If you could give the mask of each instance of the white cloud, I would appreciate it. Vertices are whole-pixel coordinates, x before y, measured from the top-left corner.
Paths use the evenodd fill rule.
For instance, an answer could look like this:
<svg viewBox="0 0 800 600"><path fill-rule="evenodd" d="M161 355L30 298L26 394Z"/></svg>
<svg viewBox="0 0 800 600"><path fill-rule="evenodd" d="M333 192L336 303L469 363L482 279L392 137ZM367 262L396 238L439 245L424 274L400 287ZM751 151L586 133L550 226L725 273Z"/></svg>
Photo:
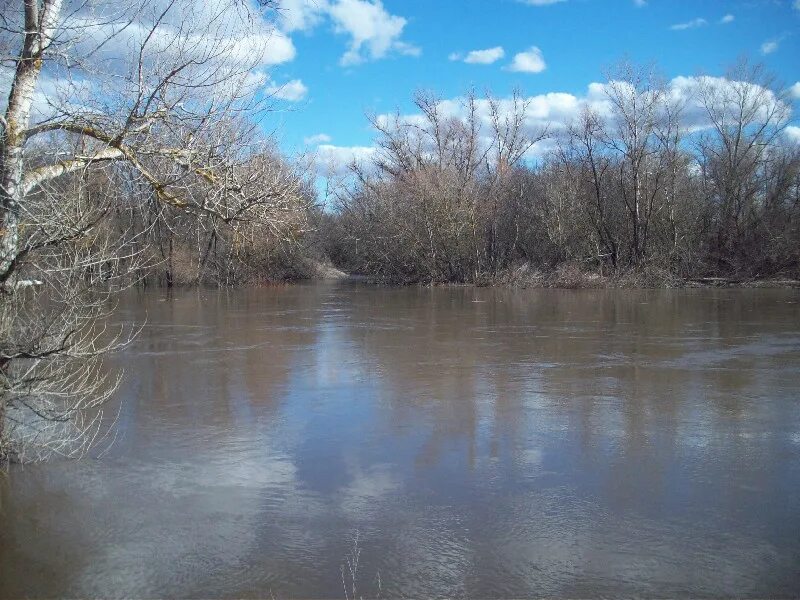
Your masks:
<svg viewBox="0 0 800 600"><path fill-rule="evenodd" d="M699 95L700 89L709 89L731 112L735 112L737 100L743 93L758 99L761 108L755 119L766 119L768 115L789 114L790 108L778 99L773 92L745 82L728 80L722 77L696 76L687 77L678 76L668 83L670 97L682 108L682 124L687 132L707 130L711 125ZM552 149L560 137L585 109L589 109L603 119L611 119L612 113L608 83L590 83L583 95L555 92L530 96L523 99L528 106L524 125L530 133L540 132L546 127L553 134L551 138L537 144L529 153L530 157L542 156ZM438 109L442 118L466 119L468 114L466 100L460 96L440 101ZM479 123L488 128L491 123L491 110L487 99L477 99L476 106ZM420 114L400 115L400 123L425 127L425 121ZM515 106L512 98L501 98L496 100L501 115L510 115ZM379 124L390 127L397 116L386 114L378 117ZM800 140L800 127L787 129L787 136L792 139ZM752 85L751 91L745 90Z"/></svg>
<svg viewBox="0 0 800 600"><path fill-rule="evenodd" d="M296 50L290 38L284 34L278 31L271 31L264 42L264 52L261 58L261 63L267 65L274 65L292 61L296 55Z"/></svg>
<svg viewBox="0 0 800 600"><path fill-rule="evenodd" d="M581 98L571 94L554 92L532 96L522 99L528 105L524 126L530 133L538 133L546 128L555 133L563 132L569 123L576 119L583 107L589 107L601 113L607 110L602 104L608 100L599 88L591 87L588 97ZM442 100L437 106L440 116L444 119L466 120L469 110L466 100L460 97ZM474 102L479 125L488 133L492 120L492 108L488 99L480 98ZM426 124L425 119L418 113L399 116L399 123L425 128ZM510 115L514 109L514 99L509 97L495 99L500 115ZM538 143L530 152L530 156L541 156L554 147L556 140L551 138ZM385 114L378 117L378 123L382 126L391 128L398 116Z"/></svg>
<svg viewBox="0 0 800 600"><path fill-rule="evenodd" d="M471 51L464 57L463 62L470 64L491 64L499 60L505 56L505 52L503 48L499 46L481 50L475 50ZM450 60L459 60L458 58L452 59Z"/></svg>
<svg viewBox="0 0 800 600"><path fill-rule="evenodd" d="M295 79L283 84L279 84L271 83L265 90L267 94L274 98L294 102L304 99L307 94L308 90L307 86L299 79Z"/></svg>
<svg viewBox="0 0 800 600"><path fill-rule="evenodd" d="M352 65L361 63L369 59L380 59L392 51L407 55L416 56L420 54L420 49L399 39L407 22L405 18L388 13L380 0L338 0L328 7L328 12L337 32L350 36L349 48L340 59L341 65Z"/></svg>
<svg viewBox="0 0 800 600"><path fill-rule="evenodd" d="M785 137L791 142L795 144L800 144L800 127L794 126L788 126L784 131Z"/></svg>
<svg viewBox="0 0 800 600"><path fill-rule="evenodd" d="M722 77L700 76L685 77L680 76L670 80L670 94L677 103L684 106L682 113L683 124L689 131L699 131L707 128L711 125L698 93L703 89L709 90L720 105L720 110L725 110L732 115L736 113L739 102L742 97L757 98L759 109L754 119L766 119L771 114L775 119L779 114L788 115L791 111L790 107L779 99L772 91L744 81L735 81Z"/></svg>
<svg viewBox="0 0 800 600"><path fill-rule="evenodd" d="M317 26L322 20L324 11L328 6L327 0L281 0L277 10L279 16L278 20L282 29L287 32L298 31L307 31Z"/></svg>
<svg viewBox="0 0 800 600"><path fill-rule="evenodd" d="M761 46L760 50L763 55L767 55L773 53L778 50L779 46L779 41L775 40L764 42Z"/></svg>
<svg viewBox="0 0 800 600"><path fill-rule="evenodd" d="M98 82L91 79L81 77L77 75L70 79L43 71L34 92L31 110L31 122L35 123L51 118L63 112L82 111L95 111L91 103L103 95L98 86ZM6 90L10 88L13 77L13 71L8 67L0 66L0 89ZM0 112L5 111L7 104L7 97L0 97Z"/></svg>
<svg viewBox="0 0 800 600"><path fill-rule="evenodd" d="M257 13L243 15L234 5L228 6L212 0L204 3L178 1L168 5L164 0L155 0L154 13L165 10L159 25L153 32L154 16L135 7L107 15L87 2L87 9L69 14L61 25L59 35L62 41L73 46L75 52L89 56L108 69L109 63L130 61L138 48L146 42L146 57L152 55L155 61L162 61L165 56L187 58L195 57L201 62L248 64L257 67L280 64L293 60L296 54L292 40L271 21ZM101 41L102 48L96 48Z"/></svg>
<svg viewBox="0 0 800 600"><path fill-rule="evenodd" d="M332 138L328 135L324 133L320 133L304 138L304 145L309 146L314 146L322 144L326 144L332 141Z"/></svg>
<svg viewBox="0 0 800 600"><path fill-rule="evenodd" d="M720 19L719 23L722 24L727 24L731 23L735 20L735 16L731 14L726 14Z"/></svg>
<svg viewBox="0 0 800 600"><path fill-rule="evenodd" d="M796 100L800 100L800 80L793 85L789 88L789 93L792 98Z"/></svg>
<svg viewBox="0 0 800 600"><path fill-rule="evenodd" d="M279 21L283 31L310 31L327 19L333 25L334 31L350 38L348 49L340 59L341 65L355 65L366 61L383 58L392 52L412 56L419 56L421 52L419 48L400 39L408 20L402 17L390 14L384 7L381 0L280 0L279 9Z"/></svg>
<svg viewBox="0 0 800 600"><path fill-rule="evenodd" d="M240 6L215 0L200 3L189 0L152 0L144 11L138 3L79 3L72 11L67 11L57 28L58 50L61 60L45 62L36 94L33 122L53 116L60 108L80 106L83 110L118 116L120 105L125 105L132 88L139 85L138 70L139 48L144 68L144 80L140 83L146 88L157 86L166 76L179 88L187 89L185 103L196 101L204 102L208 97L234 95L240 97L264 88L269 68L293 60L296 54L292 40L271 21L256 11L245 13ZM178 73L170 73L175 65L185 65ZM296 93L299 88L294 84L290 89Z"/></svg>
<svg viewBox="0 0 800 600"><path fill-rule="evenodd" d="M670 28L672 30L684 30L702 27L708 24L705 18L696 18L695 19L682 23L672 25Z"/></svg>
<svg viewBox="0 0 800 600"><path fill-rule="evenodd" d="M541 51L538 47L534 46L528 50L515 55L511 64L507 69L515 72L536 73L540 73L546 69L546 65Z"/></svg>
<svg viewBox="0 0 800 600"><path fill-rule="evenodd" d="M317 159L320 165L323 169L325 175L343 174L347 172L349 166L353 163L362 163L367 161L372 158L376 151L375 147L357 146L338 146L327 144L322 144L317 147Z"/></svg>
<svg viewBox="0 0 800 600"><path fill-rule="evenodd" d="M636 7L643 7L647 5L647 0L634 0L634 3Z"/></svg>

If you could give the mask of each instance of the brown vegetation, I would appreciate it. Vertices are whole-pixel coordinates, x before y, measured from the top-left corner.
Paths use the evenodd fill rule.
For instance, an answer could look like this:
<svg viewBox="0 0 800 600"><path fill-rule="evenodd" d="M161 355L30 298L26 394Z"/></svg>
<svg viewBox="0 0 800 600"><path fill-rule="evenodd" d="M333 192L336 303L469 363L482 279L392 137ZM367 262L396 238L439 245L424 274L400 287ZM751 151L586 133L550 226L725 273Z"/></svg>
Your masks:
<svg viewBox="0 0 800 600"><path fill-rule="evenodd" d="M504 106L490 96L482 101L469 94L461 107L462 118L444 117L440 101L424 95L417 98L418 117L376 121L378 151L372 164L353 166L353 184L338 196L337 214L330 220L328 244L331 257L341 268L392 282L524 283L568 287L610 285L670 285L714 276L735 281L771 278L795 280L800 273L800 151L782 136L790 116L790 106L764 69L742 62L723 79L700 78L691 98L679 98L651 71L624 64L609 75L605 89L607 111L603 114L588 108L564 131L531 130L526 124L527 104L518 96ZM525 160L527 151L545 138L554 148L536 160Z"/></svg>

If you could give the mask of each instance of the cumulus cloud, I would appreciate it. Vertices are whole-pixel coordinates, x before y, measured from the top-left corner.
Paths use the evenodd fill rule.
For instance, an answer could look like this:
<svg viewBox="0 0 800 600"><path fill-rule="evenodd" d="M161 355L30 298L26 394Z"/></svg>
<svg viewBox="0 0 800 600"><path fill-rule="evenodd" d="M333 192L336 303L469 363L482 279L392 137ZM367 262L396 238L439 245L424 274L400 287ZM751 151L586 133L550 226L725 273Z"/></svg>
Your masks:
<svg viewBox="0 0 800 600"><path fill-rule="evenodd" d="M418 56L420 52L419 48L405 42L400 39L407 22L405 18L388 13L380 0L339 0L328 8L328 12L334 24L335 30L350 37L349 47L340 60L341 65L352 65L361 63L367 60L383 58L392 51L407 55Z"/></svg>
<svg viewBox="0 0 800 600"><path fill-rule="evenodd" d="M634 0L634 5L637 7L643 7L647 5L647 0Z"/></svg>
<svg viewBox="0 0 800 600"><path fill-rule="evenodd" d="M532 96L522 99L528 105L524 127L532 134L538 134L546 128L556 134L565 130L569 123L576 119L583 107L590 107L600 113L608 113L608 99L597 85L590 86L587 97L578 97L572 94L555 92ZM448 119L466 120L469 113L468 102L462 97L441 100L437 106L441 118ZM488 99L480 98L475 101L475 108L479 124L489 133L492 121L492 108ZM512 97L494 99L500 115L511 115L516 103ZM399 116L399 123L424 127L425 121L421 114L407 114ZM556 140L552 138L538 143L530 152L530 156L541 156L553 147ZM378 124L383 127L390 127L398 119L397 115L384 114L378 117Z"/></svg>
<svg viewBox="0 0 800 600"><path fill-rule="evenodd" d="M31 110L31 119L34 124L51 118L64 112L93 111L92 103L102 96L102 92L98 87L98 82L90 78L82 77L77 74L72 79L44 71L41 76L34 92ZM0 65L0 89L10 89L14 73L12 69ZM7 97L0 97L0 111L5 111L7 104Z"/></svg>
<svg viewBox="0 0 800 600"><path fill-rule="evenodd" d="M711 126L699 93L701 89L708 90L717 100L721 107L731 115L736 114L739 100L742 96L759 99L759 109L753 117L759 122L771 117L776 119L778 115L789 115L792 109L770 90L751 83L730 80L724 77L698 76L687 77L679 76L671 80L669 91L675 102L683 106L682 116L683 126L690 131L700 131Z"/></svg>
<svg viewBox="0 0 800 600"><path fill-rule="evenodd" d="M491 64L501 59L505 56L505 50L500 46L486 49L469 51L463 58L463 62L470 64ZM462 55L458 53L454 53L449 56L450 60L462 60Z"/></svg>
<svg viewBox="0 0 800 600"><path fill-rule="evenodd" d="M515 72L534 73L540 73L546 69L546 64L541 51L538 47L534 46L527 51L518 53L514 57L512 62L507 69Z"/></svg>
<svg viewBox="0 0 800 600"><path fill-rule="evenodd" d="M295 79L283 84L271 83L265 90L267 94L274 98L294 102L302 100L307 96L308 89L304 83L299 79Z"/></svg>
<svg viewBox="0 0 800 600"><path fill-rule="evenodd" d="M73 11L67 11L57 28L58 52L62 60L45 62L36 93L33 122L51 117L61 110L78 108L101 115L118 109L133 87L140 85L137 60L142 60L144 77L141 83L145 88L156 87L165 77L201 100L215 95L239 97L263 89L269 68L295 59L296 51L291 39L272 20L257 12L244 14L241 8L220 0L210 0L200 3L187 0L153 0L144 11L135 3L80 3ZM294 82L284 93L297 95L301 88ZM177 64L183 67L171 73Z"/></svg>
<svg viewBox="0 0 800 600"><path fill-rule="evenodd" d="M800 80L793 85L789 88L789 93L792 98L796 100L800 100Z"/></svg>
<svg viewBox="0 0 800 600"><path fill-rule="evenodd" d="M328 144L322 144L317 147L317 160L325 175L345 174L349 166L354 163L362 163L367 161L373 157L376 151L375 147L363 146L339 146Z"/></svg>
<svg viewBox="0 0 800 600"><path fill-rule="evenodd" d="M678 31L702 27L708 24L705 18L696 18L689 21L672 25L669 29Z"/></svg>
<svg viewBox="0 0 800 600"><path fill-rule="evenodd" d="M530 96L523 99L528 106L525 123L528 132L535 135L546 128L553 136L535 145L528 154L531 158L544 155L555 146L558 140L577 119L584 110L590 110L604 120L612 119L612 106L609 96L609 83L590 83L583 95L555 92ZM780 101L773 92L745 82L729 80L723 77L697 76L677 76L668 83L668 92L672 100L682 107L682 125L687 132L697 132L709 128L711 124L699 96L700 89L710 90L724 105L727 98L730 111L735 112L738 94L746 93L752 97L759 96L762 107L756 119L765 119L770 115L789 114L789 107ZM464 98L456 97L442 100L437 106L441 117L464 120L468 115L468 108ZM491 125L492 115L488 99L477 99L476 106L479 122L488 129ZM514 108L514 99L509 97L495 100L501 114L510 115ZM424 120L420 114L408 114L399 116L400 123L424 126ZM399 117L386 114L378 117L378 125L389 126ZM800 128L788 128L787 137L795 140L800 133ZM754 88L748 92L743 89L749 86ZM618 87L621 82L612 82Z"/></svg>
<svg viewBox="0 0 800 600"><path fill-rule="evenodd" d="M719 23L722 24L727 24L731 23L735 20L735 16L731 14L726 14L720 19Z"/></svg>
<svg viewBox="0 0 800 600"><path fill-rule="evenodd" d="M287 32L296 31L309 31L326 21L332 25L335 32L349 37L348 50L340 57L340 64L348 66L382 58L392 53L413 56L419 56L421 52L420 48L401 39L408 20L400 16L390 14L385 8L381 0L280 0L278 12L282 30Z"/></svg>
<svg viewBox="0 0 800 600"><path fill-rule="evenodd" d="M327 1L323 0L280 0L278 8L278 21L282 30L287 32L300 31L307 31L314 28L321 23L324 13L324 8L327 7Z"/></svg>
<svg viewBox="0 0 800 600"><path fill-rule="evenodd" d="M76 53L106 69L130 62L137 54L137 48L145 47L145 58L160 62L164 57L185 59L217 65L227 63L238 66L247 65L254 68L281 64L295 59L296 50L290 38L265 16L256 13L244 16L234 7L212 0L202 3L179 1L169 4L164 0L155 0L154 14L164 10L155 29L156 21L154 16L135 7L107 14L88 3L84 9L68 14L59 27L58 38L68 47L72 47Z"/></svg>
<svg viewBox="0 0 800 600"><path fill-rule="evenodd" d="M324 133L320 133L304 138L304 145L309 146L315 146L321 144L326 144L332 141L332 138L328 135Z"/></svg>
<svg viewBox="0 0 800 600"><path fill-rule="evenodd" d="M778 50L779 46L779 41L775 40L771 40L763 43L760 48L762 55L767 55L773 53Z"/></svg>
<svg viewBox="0 0 800 600"><path fill-rule="evenodd" d="M794 126L788 126L784 131L786 138L792 143L796 144L800 144L800 127Z"/></svg>

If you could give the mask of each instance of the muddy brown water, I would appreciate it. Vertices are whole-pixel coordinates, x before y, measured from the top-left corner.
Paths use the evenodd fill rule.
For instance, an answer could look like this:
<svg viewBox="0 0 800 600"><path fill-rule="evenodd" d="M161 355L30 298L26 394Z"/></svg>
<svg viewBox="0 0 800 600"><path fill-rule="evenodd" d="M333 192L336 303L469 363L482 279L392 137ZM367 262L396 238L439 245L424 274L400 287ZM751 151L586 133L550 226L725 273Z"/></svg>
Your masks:
<svg viewBox="0 0 800 600"><path fill-rule="evenodd" d="M381 288L340 283L268 289L132 293L123 299L117 320L148 323L135 343L112 361L125 369L116 442L102 458L13 467L0 482L0 597L343 597L342 572L358 531L358 594L386 597L673 596L800 596L800 293L788 290L589 291Z"/></svg>

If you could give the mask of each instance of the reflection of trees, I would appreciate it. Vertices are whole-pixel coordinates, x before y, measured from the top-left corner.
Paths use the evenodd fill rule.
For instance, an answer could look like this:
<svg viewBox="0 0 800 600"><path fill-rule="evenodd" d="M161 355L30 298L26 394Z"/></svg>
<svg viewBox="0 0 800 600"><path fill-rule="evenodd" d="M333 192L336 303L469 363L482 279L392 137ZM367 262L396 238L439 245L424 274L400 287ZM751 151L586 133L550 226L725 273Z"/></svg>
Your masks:
<svg viewBox="0 0 800 600"><path fill-rule="evenodd" d="M758 350L765 336L780 333L780 323L748 322L758 302L746 294L645 291L525 291L451 289L369 289L350 307L348 332L365 359L381 374L381 386L387 408L385 428L397 430L412 428L426 436L416 461L426 467L442 460L445 452L457 448L472 466L484 435L488 457L496 457L499 448L523 450L532 434L550 435L560 427L591 457L603 448L619 457L622 472L649 456L657 473L666 459L655 450L674 452L692 436L708 436L731 427L730 419L743 421L761 409L750 400L767 383L754 376L762 366L775 367L778 359ZM708 429L699 433L694 425L702 423Z"/></svg>
<svg viewBox="0 0 800 600"><path fill-rule="evenodd" d="M151 295L130 295L123 306L124 313L141 320L146 311L147 325L134 346L119 358L126 368L126 380L120 394L123 409L122 426L139 427L137 443L146 447L164 438L162 427L173 428L178 435L216 438L218 443L232 437L240 439L260 423L269 422L280 406L297 352L314 344L318 297L313 288L278 287L230 292L208 290L179 292L165 302Z"/></svg>
<svg viewBox="0 0 800 600"><path fill-rule="evenodd" d="M391 571L400 594L412 590L420 564L453 565L454 580L443 585L452 595L470 574L483 573L466 593L477 596L504 591L485 587L487 581L508 585L507 595L527 589L557 595L570 589L571 573L582 572L593 583L619 592L622 574L640 568L642 591L655 582L674 582L677 571L652 569L654 537L662 540L661 550L684 570L703 560L710 572L730 560L742 582L767 568L765 564L749 565L740 549L766 542L761 528L770 522L796 521L785 504L787 436L778 424L798 422L787 400L798 387L798 374L784 367L796 363L797 335L780 342L783 328L796 331L797 309L785 304L782 292L754 297L736 292L602 291L515 291L460 289L366 290L350 308L348 332L364 359L380 376L380 437L415 457L416 471L404 481L404 500L420 492L414 514L395 525L402 502L385 509L382 519L395 520L381 556L415 556L429 545L416 532L415 523L444 505L446 514L428 518L433 537L453 544L424 558L410 559ZM719 590L719 581L694 576L697 589ZM775 516L767 516L759 505L768 504Z"/></svg>
<svg viewBox="0 0 800 600"><path fill-rule="evenodd" d="M127 372L120 441L106 460L37 466L11 473L12 489L0 489L0 574L31 568L31 588L17 589L21 579L0 580L0 596L103 595L110 577L125 595L258 595L268 588L284 596L326 596L339 589L339 567L355 528L365 535L363 574L381 573L389 596L587 595L594 589L645 596L656 588L677 594L688 585L709 595L756 584L754 596L776 591L796 552L797 517L791 499L797 482L791 434L797 426L797 308L784 293L693 292L519 291L475 289L399 289L302 286L297 288L179 293L167 303L145 295L128 297L120 315L147 310L149 326L122 360ZM330 486L314 485L320 462ZM723 588L716 572L735 565ZM136 561L145 565L141 573L120 570Z"/></svg>

